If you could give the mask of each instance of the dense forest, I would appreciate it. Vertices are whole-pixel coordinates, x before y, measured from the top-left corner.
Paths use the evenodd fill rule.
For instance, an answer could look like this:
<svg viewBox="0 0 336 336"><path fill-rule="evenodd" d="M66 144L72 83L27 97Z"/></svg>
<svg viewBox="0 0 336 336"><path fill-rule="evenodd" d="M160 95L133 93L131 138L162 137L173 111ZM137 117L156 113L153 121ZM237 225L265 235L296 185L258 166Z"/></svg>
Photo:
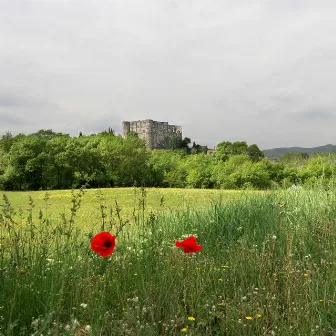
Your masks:
<svg viewBox="0 0 336 336"><path fill-rule="evenodd" d="M67 134L56 133L51 130L42 130L28 135L21 134L14 136L8 132L0 138L0 190L37 190L62 189L83 187L87 188L137 186L158 187L205 188L240 189L267 189L288 188L294 184L306 187L312 187L317 184L329 188L335 185L336 153L315 154L310 156L305 153L289 153L282 157L278 162L265 157L257 145L247 145L246 141L234 142L225 141L218 144L216 152L208 155L203 152L204 148L185 138L177 149L169 150L147 150L144 141L131 134L124 139L119 135L115 135L112 130L87 136L81 134L77 137L71 137Z"/></svg>

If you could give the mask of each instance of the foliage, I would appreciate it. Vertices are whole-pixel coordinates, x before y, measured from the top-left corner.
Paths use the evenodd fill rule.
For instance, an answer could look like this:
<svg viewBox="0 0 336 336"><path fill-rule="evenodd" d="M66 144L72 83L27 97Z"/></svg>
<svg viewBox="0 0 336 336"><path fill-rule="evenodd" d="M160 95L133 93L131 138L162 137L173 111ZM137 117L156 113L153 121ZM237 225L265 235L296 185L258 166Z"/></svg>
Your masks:
<svg viewBox="0 0 336 336"><path fill-rule="evenodd" d="M179 148L172 150L146 150L145 141L132 133L125 138L115 135L112 129L94 135L73 137L66 134L56 133L51 130L42 130L29 135L20 134L15 136L8 132L0 138L0 190L34 190L67 189L80 187L93 188L101 187L132 186L194 188L253 189L267 189L288 188L295 184L310 188L319 184L328 189L335 186L336 153L317 154L310 156L305 153L288 153L281 158L279 163L266 158L256 144L249 145L244 141L231 142L225 141L218 144L216 153L206 155L206 147L191 142L190 138L184 138Z"/></svg>
<svg viewBox="0 0 336 336"><path fill-rule="evenodd" d="M219 160L226 161L231 157L237 155L247 155L252 161L256 162L264 158L264 155L257 145L255 144L248 146L246 142L245 141L241 142L234 142L232 143L228 141L226 141L218 144L216 150L216 156Z"/></svg>

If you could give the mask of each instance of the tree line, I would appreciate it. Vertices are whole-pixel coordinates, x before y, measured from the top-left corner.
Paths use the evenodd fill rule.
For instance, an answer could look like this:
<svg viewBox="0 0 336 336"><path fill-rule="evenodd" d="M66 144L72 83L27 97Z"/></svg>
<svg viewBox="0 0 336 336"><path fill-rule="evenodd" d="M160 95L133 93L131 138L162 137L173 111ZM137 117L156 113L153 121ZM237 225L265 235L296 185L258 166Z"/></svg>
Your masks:
<svg viewBox="0 0 336 336"><path fill-rule="evenodd" d="M265 189L288 188L294 184L311 187L318 184L328 188L335 185L336 154L332 153L310 155L303 153L288 153L277 162L266 157L256 144L249 145L244 141L231 142L225 141L218 144L215 152L209 155L204 152L204 147L191 142L189 138L185 138L175 150L146 150L145 141L131 134L125 138L110 131L87 136L81 134L77 137L72 137L67 134L56 133L51 130L43 130L27 135L21 134L14 136L9 132L0 138L0 190L34 190L63 189L83 187L92 188L137 186L156 187L205 188L238 189Z"/></svg>

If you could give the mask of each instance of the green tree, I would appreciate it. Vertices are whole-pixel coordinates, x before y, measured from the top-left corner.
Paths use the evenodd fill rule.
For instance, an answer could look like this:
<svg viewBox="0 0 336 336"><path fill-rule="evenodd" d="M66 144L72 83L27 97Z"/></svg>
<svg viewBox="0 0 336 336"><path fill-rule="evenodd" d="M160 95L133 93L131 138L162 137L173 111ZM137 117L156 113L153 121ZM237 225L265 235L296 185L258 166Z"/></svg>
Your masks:
<svg viewBox="0 0 336 336"><path fill-rule="evenodd" d="M249 145L246 152L247 154L253 162L257 162L261 160L265 157L264 154L259 148L256 144Z"/></svg>
<svg viewBox="0 0 336 336"><path fill-rule="evenodd" d="M264 158L264 154L263 153L256 144L252 144L249 147L245 141L239 141L231 143L232 142L226 141L218 144L216 148L216 151L215 155L218 159L222 161L226 161L231 157L235 155L246 155L254 162L260 161Z"/></svg>
<svg viewBox="0 0 336 336"><path fill-rule="evenodd" d="M60 135L54 137L48 141L46 147L46 151L48 158L49 163L48 168L49 183L48 187L52 189L63 189L71 187L74 179L73 170L71 166L66 152L68 143L70 139L69 135Z"/></svg>
<svg viewBox="0 0 336 336"><path fill-rule="evenodd" d="M1 149L3 153L8 153L10 151L11 147L15 141L14 142L14 138L11 133L12 132L7 132L1 137L0 142L0 149Z"/></svg>
<svg viewBox="0 0 336 336"><path fill-rule="evenodd" d="M248 155L244 154L231 156L229 160L225 162L219 161L214 168L214 180L217 187L228 189L244 189L248 188L261 189L267 189L271 184L271 180L266 161L253 162Z"/></svg>
<svg viewBox="0 0 336 336"><path fill-rule="evenodd" d="M185 158L184 162L184 166L186 173L185 186L193 188L209 188L213 187L212 170L212 164L216 163L212 156L204 154L205 153L200 153L200 154L189 156Z"/></svg>
<svg viewBox="0 0 336 336"><path fill-rule="evenodd" d="M248 147L246 142L236 142L232 143L228 141L226 141L218 144L216 148L216 154L217 159L224 161L227 161L230 157L234 155L238 155L247 154L247 151Z"/></svg>
<svg viewBox="0 0 336 336"><path fill-rule="evenodd" d="M154 150L150 151L150 155L147 161L147 184L151 186L161 186L165 187L176 186L176 185L181 186L185 180L185 174L181 177L181 171L177 169L186 156L186 152L182 150Z"/></svg>
<svg viewBox="0 0 336 336"><path fill-rule="evenodd" d="M135 136L128 136L124 139L120 136L114 136L111 132L109 136L105 136L101 139L98 147L102 160L105 172L110 185L126 186L143 185L147 179L147 160L149 156L149 151L146 150L145 141Z"/></svg>
<svg viewBox="0 0 336 336"><path fill-rule="evenodd" d="M47 163L45 151L46 140L36 135L30 135L22 138L11 146L9 153L9 166L5 173L5 183L11 182L12 188L21 190L26 189L30 189L37 190L46 182L44 178L44 170Z"/></svg>

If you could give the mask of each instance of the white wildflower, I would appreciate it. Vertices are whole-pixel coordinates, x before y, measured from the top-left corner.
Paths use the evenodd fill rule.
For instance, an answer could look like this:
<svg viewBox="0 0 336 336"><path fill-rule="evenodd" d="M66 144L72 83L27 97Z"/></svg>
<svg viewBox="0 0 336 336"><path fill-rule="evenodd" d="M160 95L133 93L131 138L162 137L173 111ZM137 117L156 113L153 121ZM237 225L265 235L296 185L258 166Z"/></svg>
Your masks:
<svg viewBox="0 0 336 336"><path fill-rule="evenodd" d="M80 324L77 319L74 319L72 322L73 327L77 327L81 325Z"/></svg>
<svg viewBox="0 0 336 336"><path fill-rule="evenodd" d="M41 319L39 318L34 320L33 320L31 324L31 327L35 330L37 330L41 322Z"/></svg>

